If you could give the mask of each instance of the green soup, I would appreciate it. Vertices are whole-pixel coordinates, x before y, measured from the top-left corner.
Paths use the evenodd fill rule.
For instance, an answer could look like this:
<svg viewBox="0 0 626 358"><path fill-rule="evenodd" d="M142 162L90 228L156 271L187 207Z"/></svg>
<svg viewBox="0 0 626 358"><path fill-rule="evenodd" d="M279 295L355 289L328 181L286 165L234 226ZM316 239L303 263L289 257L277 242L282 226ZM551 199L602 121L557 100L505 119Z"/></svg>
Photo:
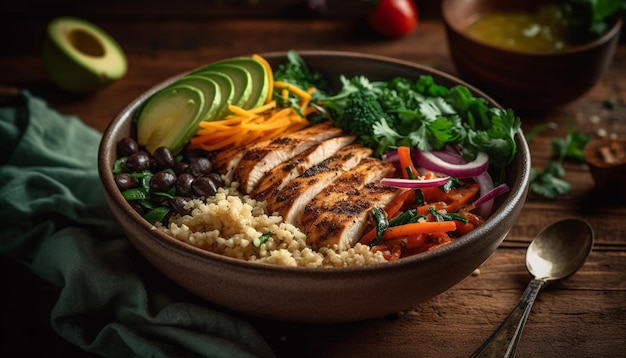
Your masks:
<svg viewBox="0 0 626 358"><path fill-rule="evenodd" d="M562 13L558 6L551 4L541 6L535 12L516 11L496 12L483 16L469 26L466 31L471 36L496 46L527 52L543 53L560 51L568 48L567 35L567 26Z"/></svg>

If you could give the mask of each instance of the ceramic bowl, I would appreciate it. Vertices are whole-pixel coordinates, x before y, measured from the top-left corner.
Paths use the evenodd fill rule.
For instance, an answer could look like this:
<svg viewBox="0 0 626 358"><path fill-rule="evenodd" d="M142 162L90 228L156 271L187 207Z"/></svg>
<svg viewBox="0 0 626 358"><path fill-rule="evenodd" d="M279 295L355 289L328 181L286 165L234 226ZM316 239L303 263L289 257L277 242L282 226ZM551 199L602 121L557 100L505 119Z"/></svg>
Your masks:
<svg viewBox="0 0 626 358"><path fill-rule="evenodd" d="M116 158L116 142L130 133L133 113L148 97L174 80L173 78L150 89L129 104L110 124L104 133L99 152L99 170L106 197L112 211L132 243L154 266L173 281L200 297L229 309L249 315L283 321L309 323L330 323L360 320L387 315L426 301L445 291L469 275L494 252L515 222L524 203L528 187L530 164L529 151L521 132L516 134L518 152L508 172L507 181L511 189L506 195L501 196L494 213L484 224L465 236L437 250L374 266L338 268L303 268L279 267L243 261L219 255L196 248L158 232L131 208L116 186L111 169ZM301 55L312 69L326 74L329 79L336 79L341 75L364 75L373 80L402 76L414 78L421 74L431 75L439 83L449 86L460 84L468 86L476 95L485 97L493 106L498 105L473 87L447 74L416 64L367 54L321 51L300 51ZM262 54L273 66L286 62L285 53ZM333 85L339 87L337 80Z"/></svg>
<svg viewBox="0 0 626 358"><path fill-rule="evenodd" d="M622 21L618 19L607 33L591 42L570 49L552 53L531 53L497 47L467 35L466 28L483 15L496 11L519 9L531 10L549 0L443 0L442 5L442 15L446 31L449 50L460 77L484 91L504 106L522 110L546 110L564 105L583 95L594 86L611 62L620 37Z"/></svg>

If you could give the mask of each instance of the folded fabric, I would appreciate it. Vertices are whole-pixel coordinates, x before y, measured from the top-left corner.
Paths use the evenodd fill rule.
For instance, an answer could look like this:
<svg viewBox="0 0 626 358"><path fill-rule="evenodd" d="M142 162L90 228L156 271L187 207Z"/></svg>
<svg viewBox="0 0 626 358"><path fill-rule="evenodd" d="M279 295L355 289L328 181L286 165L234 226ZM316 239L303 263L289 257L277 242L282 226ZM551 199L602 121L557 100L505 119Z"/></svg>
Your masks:
<svg viewBox="0 0 626 358"><path fill-rule="evenodd" d="M97 172L97 151L101 134L84 124L75 116L62 115L47 106L46 102L24 90L0 109L0 255L25 264L34 274L61 288L59 298L51 312L51 324L57 334L88 352L107 357L273 357L272 350L259 333L245 321L199 300L169 281L144 260L124 237L105 203Z"/></svg>

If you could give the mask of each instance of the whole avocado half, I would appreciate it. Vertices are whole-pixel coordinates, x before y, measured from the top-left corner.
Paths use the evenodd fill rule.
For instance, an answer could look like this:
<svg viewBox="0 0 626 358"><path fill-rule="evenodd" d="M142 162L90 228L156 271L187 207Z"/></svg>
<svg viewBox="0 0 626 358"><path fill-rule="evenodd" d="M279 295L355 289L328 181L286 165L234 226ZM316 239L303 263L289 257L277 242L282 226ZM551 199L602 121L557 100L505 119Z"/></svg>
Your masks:
<svg viewBox="0 0 626 358"><path fill-rule="evenodd" d="M84 94L93 92L124 76L127 70L127 59L120 45L108 34L104 30L90 22L80 18L63 16L53 19L48 25L43 50L43 58L45 67L55 84L67 92L78 94Z"/></svg>

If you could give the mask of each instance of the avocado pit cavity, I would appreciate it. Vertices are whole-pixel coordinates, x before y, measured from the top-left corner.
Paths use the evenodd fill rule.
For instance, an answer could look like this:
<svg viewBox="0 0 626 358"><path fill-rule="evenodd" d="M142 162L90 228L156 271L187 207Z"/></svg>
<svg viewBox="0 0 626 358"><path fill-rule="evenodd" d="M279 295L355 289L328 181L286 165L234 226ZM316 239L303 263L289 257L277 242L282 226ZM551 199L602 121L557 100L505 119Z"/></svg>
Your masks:
<svg viewBox="0 0 626 358"><path fill-rule="evenodd" d="M68 40L76 50L85 55L93 57L104 57L105 53L105 50L99 39L90 33L80 29L76 29L68 32L67 36Z"/></svg>

